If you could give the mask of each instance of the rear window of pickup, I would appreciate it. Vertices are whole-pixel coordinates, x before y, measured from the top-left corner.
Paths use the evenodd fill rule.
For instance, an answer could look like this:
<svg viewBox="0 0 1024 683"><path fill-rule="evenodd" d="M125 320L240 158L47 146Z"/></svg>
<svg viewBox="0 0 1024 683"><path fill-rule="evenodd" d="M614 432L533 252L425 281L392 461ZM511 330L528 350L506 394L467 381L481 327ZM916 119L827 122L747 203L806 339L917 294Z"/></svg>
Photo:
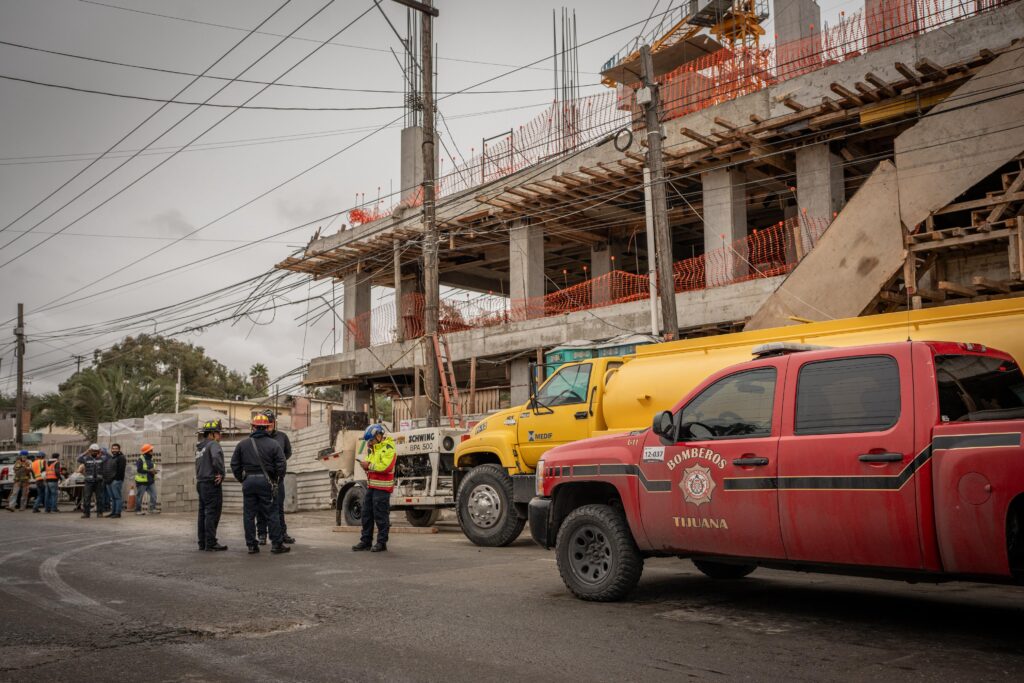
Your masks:
<svg viewBox="0 0 1024 683"><path fill-rule="evenodd" d="M936 355L935 361L939 400L940 418L943 422L957 422L1014 419L1024 418L1024 378L1016 362L991 356L977 355Z"/></svg>

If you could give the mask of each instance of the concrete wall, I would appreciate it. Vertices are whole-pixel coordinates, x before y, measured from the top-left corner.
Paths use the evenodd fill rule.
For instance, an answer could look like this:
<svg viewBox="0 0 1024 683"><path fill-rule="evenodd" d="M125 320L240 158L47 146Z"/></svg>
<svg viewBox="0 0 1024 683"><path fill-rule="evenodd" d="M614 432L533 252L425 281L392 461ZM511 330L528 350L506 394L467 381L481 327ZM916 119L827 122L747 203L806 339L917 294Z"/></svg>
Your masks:
<svg viewBox="0 0 1024 683"><path fill-rule="evenodd" d="M649 303L644 300L554 316L459 332L447 335L454 360L467 360L474 356L494 355L544 347L552 347L575 339L601 339L613 337L627 330L646 331L650 323ZM722 287L676 294L680 326L691 327L741 320L752 315L762 303L782 282L782 277L757 279ZM372 353L364 349L353 352L312 359L306 378L307 382L335 383L357 376L384 373L386 368L392 372L409 372L414 365L423 365L426 361L417 342L404 342L375 346Z"/></svg>

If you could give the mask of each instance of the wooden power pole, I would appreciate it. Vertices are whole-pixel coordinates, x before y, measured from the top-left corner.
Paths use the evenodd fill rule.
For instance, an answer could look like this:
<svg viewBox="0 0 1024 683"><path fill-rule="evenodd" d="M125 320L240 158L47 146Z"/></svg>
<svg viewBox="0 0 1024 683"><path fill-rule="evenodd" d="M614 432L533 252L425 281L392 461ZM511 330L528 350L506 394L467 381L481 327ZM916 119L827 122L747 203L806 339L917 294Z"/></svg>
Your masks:
<svg viewBox="0 0 1024 683"><path fill-rule="evenodd" d="M651 190L657 263L658 288L660 292L662 320L662 335L665 340L677 339L678 323L672 268L673 260L671 236L667 213L664 162L662 148L662 130L659 112L660 104L658 85L654 77L654 69L650 46L642 45L640 52L641 65L644 88L637 93L638 102L644 107L647 136L647 163L651 176Z"/></svg>
<svg viewBox="0 0 1024 683"><path fill-rule="evenodd" d="M25 332L24 325L24 304L18 303L17 326L14 331L16 339L17 375L16 396L15 437L18 448L22 447L23 437L23 416L25 408L24 385Z"/></svg>
<svg viewBox="0 0 1024 683"><path fill-rule="evenodd" d="M439 308L439 274L438 251L439 236L436 221L436 207L435 184L436 175L435 132L435 117L432 56L432 19L440 14L432 5L432 1L421 2L414 0L394 0L421 13L421 53L423 116L423 140L422 144L424 240L422 249L424 266L424 322L426 351L429 359L424 368L424 388L427 401L427 425L433 427L439 426L440 416L440 386L438 362L432 358L434 354L433 338L438 332Z"/></svg>

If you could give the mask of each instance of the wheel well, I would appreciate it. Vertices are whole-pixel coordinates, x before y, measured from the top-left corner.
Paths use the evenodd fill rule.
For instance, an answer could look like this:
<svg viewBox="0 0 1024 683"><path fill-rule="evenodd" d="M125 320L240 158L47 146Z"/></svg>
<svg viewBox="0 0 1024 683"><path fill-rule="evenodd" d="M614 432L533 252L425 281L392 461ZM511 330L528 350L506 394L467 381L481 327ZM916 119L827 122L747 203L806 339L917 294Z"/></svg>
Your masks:
<svg viewBox="0 0 1024 683"><path fill-rule="evenodd" d="M1012 500L1008 508L1006 524L1006 542L1010 573L1019 581L1024 580L1024 494L1020 494Z"/></svg>
<svg viewBox="0 0 1024 683"><path fill-rule="evenodd" d="M453 493L457 498L462 479L468 474L469 470L480 465L491 464L502 466L501 460L496 453L487 451L478 451L465 454L460 457L453 473Z"/></svg>
<svg viewBox="0 0 1024 683"><path fill-rule="evenodd" d="M572 511L584 505L593 504L603 504L621 508L622 503L620 494L614 485L604 482L581 482L558 486L554 491L552 504L550 536L552 540L556 537L561 524Z"/></svg>
<svg viewBox="0 0 1024 683"><path fill-rule="evenodd" d="M474 467L485 464L495 464L500 466L502 464L500 458L496 453L484 451L474 452L462 455L458 462L458 467Z"/></svg>

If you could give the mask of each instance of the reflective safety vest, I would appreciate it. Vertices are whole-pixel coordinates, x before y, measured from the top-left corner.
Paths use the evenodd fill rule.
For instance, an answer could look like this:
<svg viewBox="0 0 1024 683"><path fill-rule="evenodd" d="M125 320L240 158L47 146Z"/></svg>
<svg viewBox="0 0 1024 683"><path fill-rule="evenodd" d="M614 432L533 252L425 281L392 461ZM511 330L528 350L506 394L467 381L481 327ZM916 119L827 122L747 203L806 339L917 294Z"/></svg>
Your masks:
<svg viewBox="0 0 1024 683"><path fill-rule="evenodd" d="M45 470L46 478L48 480L58 480L59 478L58 469L59 465L58 461L55 460L47 463Z"/></svg>
<svg viewBox="0 0 1024 683"><path fill-rule="evenodd" d="M144 472L136 472L135 479L136 483L144 484L148 484L149 480L148 471L155 468L155 463L149 462L144 458L140 458L141 466Z"/></svg>
<svg viewBox="0 0 1024 683"><path fill-rule="evenodd" d="M45 479L46 471L45 461L41 460L34 460L31 464L31 469L35 480L40 481Z"/></svg>
<svg viewBox="0 0 1024 683"><path fill-rule="evenodd" d="M396 460L395 446L392 438L388 436L381 442L370 447L370 451L367 458L369 466L367 472L367 484L368 488L383 490L389 492L393 491L395 482L394 475Z"/></svg>

